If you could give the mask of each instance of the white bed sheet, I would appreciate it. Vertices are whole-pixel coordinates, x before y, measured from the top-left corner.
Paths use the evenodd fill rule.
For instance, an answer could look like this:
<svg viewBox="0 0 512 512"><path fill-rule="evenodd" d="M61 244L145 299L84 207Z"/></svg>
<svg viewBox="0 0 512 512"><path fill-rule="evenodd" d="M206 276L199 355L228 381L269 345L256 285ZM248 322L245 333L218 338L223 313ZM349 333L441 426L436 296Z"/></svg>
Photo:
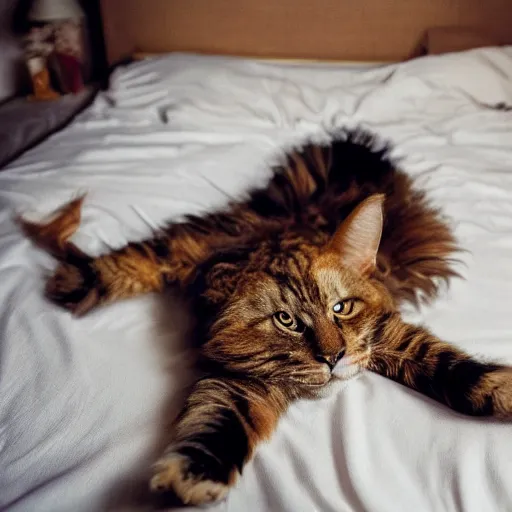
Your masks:
<svg viewBox="0 0 512 512"><path fill-rule="evenodd" d="M179 408L184 386L194 378L186 346L187 317L172 298L143 297L106 307L78 320L42 298L43 275L55 262L24 239L12 222L13 212L44 215L80 192L88 193L77 243L88 252L97 253L142 237L163 220L215 208L269 177L268 163L280 149L309 138L325 139L332 127L363 125L392 141L404 167L449 217L465 252L458 267L465 279L455 281L432 306L405 313L412 320L425 323L437 334L472 352L512 363L512 112L505 109L512 104L512 48L492 48L367 69L330 66L294 66L179 54L137 63L114 73L110 89L68 127L9 165L0 177L0 508L14 512L143 510L146 470L163 446L164 422ZM269 443L262 445L228 500L214 510L234 512L301 511L512 511L512 425L462 417L379 376L364 373L317 402L303 401L292 406Z"/></svg>

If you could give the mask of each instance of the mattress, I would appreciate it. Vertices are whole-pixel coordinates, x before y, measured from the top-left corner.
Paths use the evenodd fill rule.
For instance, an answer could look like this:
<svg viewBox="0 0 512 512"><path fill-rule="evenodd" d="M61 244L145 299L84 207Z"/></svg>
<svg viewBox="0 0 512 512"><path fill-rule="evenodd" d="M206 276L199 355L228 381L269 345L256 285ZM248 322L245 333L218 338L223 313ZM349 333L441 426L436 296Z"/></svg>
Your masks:
<svg viewBox="0 0 512 512"><path fill-rule="evenodd" d="M434 333L476 355L512 364L512 129L512 48L504 47L427 57L400 64L366 67L275 64L242 59L173 54L134 63L114 71L109 86L72 123L11 163L0 175L0 509L15 512L150 511L146 493L148 469L165 445L167 425L179 408L187 387L194 379L194 361L186 340L190 323L185 309L173 295L141 297L106 306L78 319L43 299L44 277L56 263L22 236L12 219L16 213L39 219L79 193L87 193L81 228L73 240L92 255L144 237L166 220L217 208L270 178L270 166L284 150L308 140L327 140L335 128L363 126L392 143L392 155L444 213L464 250L455 266L462 276L443 289L434 304L404 309L406 319L428 326ZM262 446L227 499L211 510L236 512L443 511L512 511L512 424L464 417L375 374L364 373L339 385L321 400L296 402L284 416L272 438Z"/></svg>

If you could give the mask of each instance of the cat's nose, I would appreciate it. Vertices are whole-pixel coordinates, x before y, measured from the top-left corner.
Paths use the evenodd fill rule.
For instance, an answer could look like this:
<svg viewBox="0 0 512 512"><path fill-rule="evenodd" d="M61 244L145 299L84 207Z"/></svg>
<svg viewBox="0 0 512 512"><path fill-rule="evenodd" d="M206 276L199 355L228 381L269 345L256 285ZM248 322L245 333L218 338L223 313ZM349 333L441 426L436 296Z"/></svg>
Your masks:
<svg viewBox="0 0 512 512"><path fill-rule="evenodd" d="M321 354L317 356L317 360L321 362L326 363L330 368L332 370L338 361L342 358L345 353L345 348L342 348L338 353L330 354Z"/></svg>

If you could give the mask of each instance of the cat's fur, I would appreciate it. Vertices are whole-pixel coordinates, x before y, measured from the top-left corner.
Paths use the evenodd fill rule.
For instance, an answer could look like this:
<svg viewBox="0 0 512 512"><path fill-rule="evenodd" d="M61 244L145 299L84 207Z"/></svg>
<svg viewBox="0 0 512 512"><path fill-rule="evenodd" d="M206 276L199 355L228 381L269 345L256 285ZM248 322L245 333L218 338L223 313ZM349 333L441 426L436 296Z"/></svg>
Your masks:
<svg viewBox="0 0 512 512"><path fill-rule="evenodd" d="M271 435L279 418L290 402L300 397L313 397L333 379L332 370L338 359L377 372L466 414L508 417L512 412L512 373L508 367L478 362L421 328L402 322L397 307L402 303L433 299L439 282L454 275L449 259L457 247L451 232L421 192L413 189L410 179L392 165L386 148L379 149L368 133L344 133L329 146L309 146L289 154L266 188L251 192L247 199L227 206L223 211L169 225L153 238L95 258L89 257L68 240L79 226L82 198L70 203L44 224L20 222L28 235L62 261L46 286L48 297L77 315L112 301L174 286L192 301L199 323L197 334L201 350L201 363L207 375L197 382L175 424L172 444L156 465L150 488L157 493L172 491L185 503L198 504L223 498L261 441Z"/></svg>

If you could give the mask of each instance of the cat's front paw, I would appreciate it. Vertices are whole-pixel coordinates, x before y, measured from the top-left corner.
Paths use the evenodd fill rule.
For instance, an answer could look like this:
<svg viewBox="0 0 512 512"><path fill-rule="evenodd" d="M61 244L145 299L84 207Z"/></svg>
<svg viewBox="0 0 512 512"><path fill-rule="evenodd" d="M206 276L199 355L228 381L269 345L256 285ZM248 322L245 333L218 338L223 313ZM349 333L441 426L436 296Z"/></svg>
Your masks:
<svg viewBox="0 0 512 512"><path fill-rule="evenodd" d="M226 472L218 460L204 453L199 453L194 457L178 453L169 453L157 462L154 469L154 475L150 482L150 489L153 494L175 496L183 503L189 505L202 505L217 502L225 498L235 477L235 472Z"/></svg>
<svg viewBox="0 0 512 512"><path fill-rule="evenodd" d="M46 284L45 291L46 296L53 302L77 315L82 315L98 304L100 298L97 275L91 266L89 261L85 259L76 264L62 263L58 266L54 273L48 280Z"/></svg>

